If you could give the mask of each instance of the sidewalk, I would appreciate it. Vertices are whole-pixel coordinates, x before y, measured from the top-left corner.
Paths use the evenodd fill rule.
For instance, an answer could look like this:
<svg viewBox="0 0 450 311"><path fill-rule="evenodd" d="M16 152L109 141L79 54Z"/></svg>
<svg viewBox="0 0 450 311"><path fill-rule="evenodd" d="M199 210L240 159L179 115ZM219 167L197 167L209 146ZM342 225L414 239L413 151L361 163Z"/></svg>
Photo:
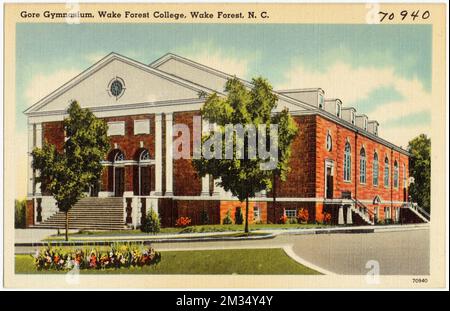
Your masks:
<svg viewBox="0 0 450 311"><path fill-rule="evenodd" d="M254 240L269 239L279 235L297 235L320 234L339 234L350 233L357 234L379 232L389 232L415 230L419 230L429 228L429 224L413 224L409 225L366 226L322 228L294 229L268 229L254 230L251 232L257 232L265 235L259 235L244 237L225 236L240 233L240 231L209 232L207 233L188 233L182 234L178 233L150 235L151 234L115 235L110 234L100 235L83 235L71 236L69 243L62 240L55 240L54 244L76 244L97 243L106 243L124 241L161 243L180 242L221 241L234 240ZM16 234L15 245L19 246L44 245L49 243L43 240L51 235L56 233L56 229L16 229ZM70 230L76 234L76 230Z"/></svg>

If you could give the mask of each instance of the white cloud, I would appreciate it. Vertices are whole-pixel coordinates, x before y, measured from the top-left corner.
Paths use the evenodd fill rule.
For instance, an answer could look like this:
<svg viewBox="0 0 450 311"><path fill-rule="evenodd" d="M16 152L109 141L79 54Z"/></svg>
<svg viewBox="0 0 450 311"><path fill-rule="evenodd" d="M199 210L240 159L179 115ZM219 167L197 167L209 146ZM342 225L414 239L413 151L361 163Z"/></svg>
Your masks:
<svg viewBox="0 0 450 311"><path fill-rule="evenodd" d="M47 74L42 74L42 73L34 75L28 86L25 91L26 98L28 107L34 104L44 97L46 96L77 75L82 71L74 68L72 69L61 69L51 73Z"/></svg>
<svg viewBox="0 0 450 311"><path fill-rule="evenodd" d="M406 146L408 141L416 135L423 132L430 135L430 127L414 127L414 129L400 125L383 130L383 122L404 117L406 118L410 115L425 112L431 112L432 96L428 92L424 90L422 83L416 79L409 80L395 74L393 69L385 68L362 67L354 68L347 64L341 62L337 62L323 72L307 70L305 66L301 65L294 66L285 75L285 83L279 86L278 89L302 88L319 87L325 90L325 98L340 98L343 102L344 106L350 106L357 101L367 98L372 91L382 87L392 87L402 95L402 99L386 103L382 103L370 112L369 119L376 119L380 124L380 136L398 145Z"/></svg>

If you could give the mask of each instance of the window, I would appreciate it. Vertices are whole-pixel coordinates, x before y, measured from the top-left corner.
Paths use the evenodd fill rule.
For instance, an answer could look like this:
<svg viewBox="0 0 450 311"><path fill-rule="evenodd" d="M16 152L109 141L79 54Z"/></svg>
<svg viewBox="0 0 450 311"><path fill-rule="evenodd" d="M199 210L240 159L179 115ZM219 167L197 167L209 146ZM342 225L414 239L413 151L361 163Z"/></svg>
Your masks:
<svg viewBox="0 0 450 311"><path fill-rule="evenodd" d="M319 108L322 109L323 108L324 100L323 96L321 95L319 95Z"/></svg>
<svg viewBox="0 0 450 311"><path fill-rule="evenodd" d="M107 135L110 136L116 136L114 135L120 136L124 136L125 132L125 125L124 121L120 121L118 122L109 122L107 123L108 127Z"/></svg>
<svg viewBox="0 0 450 311"><path fill-rule="evenodd" d="M340 118L341 116L341 106L340 104L336 104L336 116Z"/></svg>
<svg viewBox="0 0 450 311"><path fill-rule="evenodd" d="M332 138L330 133L328 132L326 140L326 147L327 151L331 151L332 149Z"/></svg>
<svg viewBox="0 0 450 311"><path fill-rule="evenodd" d="M391 212L390 207L385 207L384 209L385 219L391 219Z"/></svg>
<svg viewBox="0 0 450 311"><path fill-rule="evenodd" d="M260 218L261 215L260 214L260 208L256 206L254 206L253 211L253 215L254 221L258 221L262 220Z"/></svg>
<svg viewBox="0 0 450 311"><path fill-rule="evenodd" d="M385 157L384 166L384 186L387 187L389 186L389 161L388 157Z"/></svg>
<svg viewBox="0 0 450 311"><path fill-rule="evenodd" d="M361 148L360 153L360 183L365 184L366 182L366 156L365 149L363 148Z"/></svg>
<svg viewBox="0 0 450 311"><path fill-rule="evenodd" d="M367 119L364 119L364 130L367 130Z"/></svg>
<svg viewBox="0 0 450 311"><path fill-rule="evenodd" d="M294 209L286 209L285 211L285 215L289 218L296 218L297 214L296 216L296 210Z"/></svg>
<svg viewBox="0 0 450 311"><path fill-rule="evenodd" d="M344 158L344 180L346 181L350 181L351 179L351 149L350 144L348 141L345 145Z"/></svg>
<svg viewBox="0 0 450 311"><path fill-rule="evenodd" d="M399 170L397 161L395 161L394 164L394 187L397 188L398 188L398 184Z"/></svg>
<svg viewBox="0 0 450 311"><path fill-rule="evenodd" d="M402 167L403 167L402 171L403 169L403 188L406 188L407 184L406 168L404 162Z"/></svg>
<svg viewBox="0 0 450 311"><path fill-rule="evenodd" d="M140 155L139 160L140 161L146 161L150 160L150 156L148 150L143 150Z"/></svg>
<svg viewBox="0 0 450 311"><path fill-rule="evenodd" d="M146 119L142 120L134 120L134 135L141 134L149 134L150 132L150 121L149 119Z"/></svg>
<svg viewBox="0 0 450 311"><path fill-rule="evenodd" d="M354 126L355 122L355 115L353 111L351 113L351 122Z"/></svg>
<svg viewBox="0 0 450 311"><path fill-rule="evenodd" d="M374 153L373 162L373 184L374 186L378 186L378 182L379 170L378 156L377 152Z"/></svg>
<svg viewBox="0 0 450 311"><path fill-rule="evenodd" d="M119 151L118 151L115 156L114 158L114 162L120 162L125 160L123 152Z"/></svg>

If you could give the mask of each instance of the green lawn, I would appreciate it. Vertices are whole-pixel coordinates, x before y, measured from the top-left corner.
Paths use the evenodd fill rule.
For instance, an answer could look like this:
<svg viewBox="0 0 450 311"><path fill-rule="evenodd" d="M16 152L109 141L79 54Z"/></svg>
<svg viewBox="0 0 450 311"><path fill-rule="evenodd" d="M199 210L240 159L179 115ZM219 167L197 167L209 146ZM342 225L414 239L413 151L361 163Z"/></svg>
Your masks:
<svg viewBox="0 0 450 311"><path fill-rule="evenodd" d="M167 251L161 252L162 255L161 262L155 266L146 266L144 267L101 270L80 270L84 274L190 274L247 274L251 275L256 274L306 274L311 275L320 273L296 262L285 254L282 249L235 249L233 250L213 250L191 251ZM67 273L56 271L36 271L33 262L31 255L15 255L15 270L17 274L37 274L60 273Z"/></svg>
<svg viewBox="0 0 450 311"><path fill-rule="evenodd" d="M193 226L182 228L175 227L165 228L161 228L160 234L172 234L195 233L221 232L232 231L244 231L244 225L222 225L209 225ZM254 231L272 229L296 229L319 228L327 227L327 225L315 224L253 224L249 226L249 230ZM84 230L77 233L70 233L69 235L74 237L79 236L94 235L92 236L101 235L123 236L130 235L150 235L137 230L118 230L106 231L102 230L98 231ZM60 236L64 236L64 230L61 230ZM58 235L54 235L53 237Z"/></svg>

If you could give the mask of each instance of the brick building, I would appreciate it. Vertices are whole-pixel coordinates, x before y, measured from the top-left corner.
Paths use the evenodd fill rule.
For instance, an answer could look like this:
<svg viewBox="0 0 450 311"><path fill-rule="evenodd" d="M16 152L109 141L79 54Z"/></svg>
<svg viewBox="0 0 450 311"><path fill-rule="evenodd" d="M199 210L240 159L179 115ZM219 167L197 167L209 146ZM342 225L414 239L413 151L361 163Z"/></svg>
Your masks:
<svg viewBox="0 0 450 311"><path fill-rule="evenodd" d="M228 211L234 216L237 207L245 214L245 205L216 185L215 181L208 177L199 178L189 159L173 159L172 144L178 133L173 133L173 124L186 124L192 132L194 126L200 126L203 132L211 127L204 121L195 125L194 116L198 116L204 100L198 93L223 95L223 87L230 75L173 54L168 54L148 65L117 54L111 53L25 111L28 118L29 152L47 142L61 148L65 139L62 124L68 104L75 99L84 107L90 108L96 116L107 121L111 148L105 161L101 182L90 190L90 197L81 201L78 211L74 208L73 227L109 227L129 225L139 226L143 214L151 208L159 213L163 225L172 227L179 216L189 216L195 225L203 222L220 223ZM300 208L308 209L310 221L324 221L324 215L331 216L331 222L338 224L353 223L374 224L377 220L412 221L416 213L400 213L408 209L408 152L378 136L379 123L349 107L345 107L339 99L326 99L323 89L276 90L279 99L277 111L287 107L298 125L299 132L293 144L293 150L290 162L291 170L286 181L276 183L277 202L273 205L271 192L262 192L250 202L249 219L253 222L278 222L281 216L295 217ZM33 182L37 172L33 172L29 155L28 203L27 208L28 225L60 226L55 200ZM109 213L104 204L117 205L117 214ZM105 211L109 216L110 222L100 226L105 217L98 211ZM92 224L86 221L92 212ZM86 219L78 224L76 217Z"/></svg>

